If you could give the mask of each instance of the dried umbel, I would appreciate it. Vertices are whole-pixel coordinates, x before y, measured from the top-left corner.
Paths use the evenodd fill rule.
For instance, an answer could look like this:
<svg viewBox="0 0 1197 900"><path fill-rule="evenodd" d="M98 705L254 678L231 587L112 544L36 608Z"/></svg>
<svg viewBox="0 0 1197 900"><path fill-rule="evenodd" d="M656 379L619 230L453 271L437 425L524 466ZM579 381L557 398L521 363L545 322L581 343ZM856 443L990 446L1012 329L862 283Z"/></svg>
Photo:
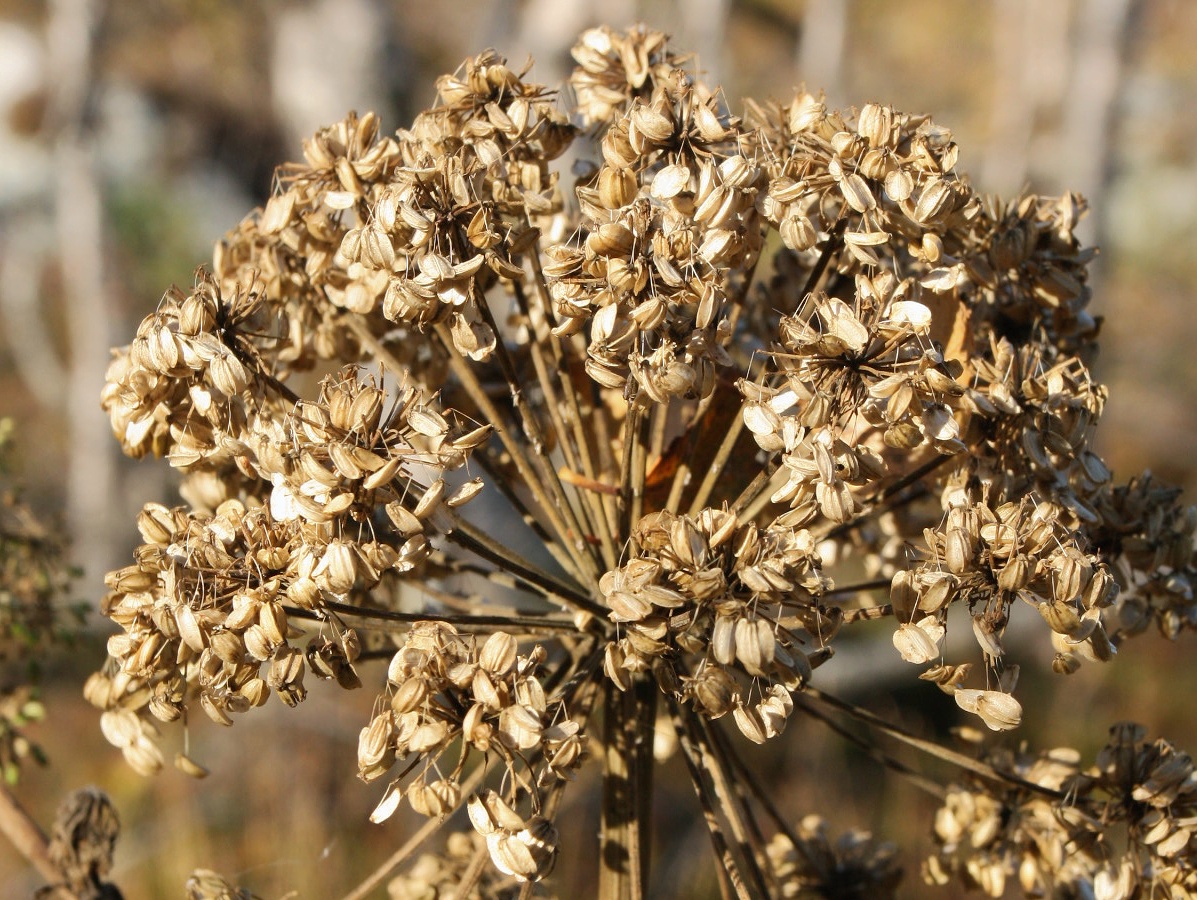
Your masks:
<svg viewBox="0 0 1197 900"><path fill-rule="evenodd" d="M819 691L816 669L862 621L891 618L894 652L994 731L1019 726L1018 651L1003 640L1012 618L1043 623L1060 673L1113 658L1122 642L1153 624L1169 638L1197 624L1192 592L1195 515L1148 477L1118 487L1092 446L1106 395L1086 367L1098 329L1086 310L1089 251L1074 238L1081 198L982 198L956 169L957 147L945 127L877 104L837 113L809 93L734 114L657 32L590 30L573 50L578 67L560 97L488 51L438 81L435 105L390 137L369 114L321 130L278 175L276 194L228 235L190 293L172 290L113 359L102 402L127 453L164 456L182 474L182 506L145 505L134 563L109 575L110 661L86 686L106 735L141 772L162 766L161 732L199 709L224 726L275 696L296 706L317 680L378 692L356 748L361 779L390 779L371 818L382 822L401 805L460 829L442 856L422 856L391 885L401 896L494 895L548 877L560 853L555 814L570 778L591 759L604 780L599 885L607 898L646 889L653 728L665 722L692 778L725 880L740 896L885 895L898 881L892 848L855 833L832 843L816 817L791 827L727 731L759 743L779 738L794 712L816 719L846 713L930 752L933 747ZM936 881L957 870L992 892L1009 876L1012 854L1039 854L1020 882L1027 893L1113 891L1112 885L1188 884L1187 820L1165 802L1133 813L1149 835L1117 861L1102 855L1101 815L1065 802L1105 778L1146 786L1148 807L1179 756L1120 737L1145 763L1108 751L1099 777L1079 772L1064 751L1030 763L935 752L991 786L1031 792L1015 817L1002 812L1019 795L953 787L936 827L946 851L927 870ZM980 651L961 661L944 658L948 629L971 629ZM1052 857L1061 827L1102 865ZM578 160L568 174L556 162L569 147Z"/></svg>
<svg viewBox="0 0 1197 900"><path fill-rule="evenodd" d="M1197 845L1191 840L1197 807L1197 777L1191 758L1162 739L1148 743L1143 727L1122 722L1110 729L1110 738L1089 767L1083 767L1078 753L1065 748L1043 753L994 753L989 760L997 771L1016 776L1022 784L1014 786L981 781L950 787L936 816L934 834L939 850L923 864L925 879L942 883L954 877L992 897L1002 896L1012 881L1028 896L1041 896L1053 890L1092 894L1113 900L1155 895L1190 897L1197 891Z"/></svg>

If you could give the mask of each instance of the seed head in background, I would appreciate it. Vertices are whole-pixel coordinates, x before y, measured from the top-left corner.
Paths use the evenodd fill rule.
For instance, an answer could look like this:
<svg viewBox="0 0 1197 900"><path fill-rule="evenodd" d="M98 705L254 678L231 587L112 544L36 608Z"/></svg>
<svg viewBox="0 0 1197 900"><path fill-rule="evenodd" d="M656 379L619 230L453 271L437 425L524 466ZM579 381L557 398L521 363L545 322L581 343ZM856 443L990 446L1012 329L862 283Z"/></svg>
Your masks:
<svg viewBox="0 0 1197 900"><path fill-rule="evenodd" d="M1090 445L1106 396L1086 367L1097 337L1085 272L1093 253L1073 237L1082 198L979 197L956 170L957 149L946 127L876 104L837 114L808 92L735 115L656 31L586 31L573 51L578 67L560 96L487 51L438 81L435 105L390 137L372 115L351 115L306 142L303 162L280 167L275 196L227 236L189 294L172 289L111 363L102 402L127 453L165 457L180 473L182 506L145 505L135 563L110 574L102 611L122 628L86 689L107 737L146 775L164 766L160 726L203 713L224 726L275 696L294 707L316 679L379 692L358 744L358 776L387 783L372 819L381 822L405 802L430 820L401 857L439 826L456 829L441 855L418 858L391 885L403 897L450 888L501 897L548 878L560 849L554 813L577 770L601 767L600 896L640 896L648 883L654 726L667 722L693 781L726 893L742 896L892 895L900 875L893 846L779 811L727 729L757 743L780 739L795 709L817 718L852 717L959 767L958 784L919 783L943 798L927 880L962 880L998 897L1010 880L1031 897L1061 889L1113 898L1197 890L1190 831L1196 781L1188 756L1123 724L1091 767L1069 750L961 753L910 735L818 690L818 672L842 632L871 619L892 618L894 652L995 732L1019 726L1018 665L1002 643L1012 617L1037 620L1060 675L1112 658L1123 640L1154 627L1170 638L1193 625L1194 513L1147 476L1118 486ZM943 655L947 630L971 628L980 651L961 661ZM195 775L203 766L181 752L174 762Z"/></svg>

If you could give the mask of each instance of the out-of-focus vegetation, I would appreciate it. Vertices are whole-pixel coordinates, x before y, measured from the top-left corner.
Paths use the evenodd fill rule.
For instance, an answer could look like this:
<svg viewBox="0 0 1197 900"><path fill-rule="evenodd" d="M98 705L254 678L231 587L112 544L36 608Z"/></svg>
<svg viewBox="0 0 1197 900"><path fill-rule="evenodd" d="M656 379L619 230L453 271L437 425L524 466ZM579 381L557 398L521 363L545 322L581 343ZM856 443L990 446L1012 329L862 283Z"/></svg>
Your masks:
<svg viewBox="0 0 1197 900"><path fill-rule="evenodd" d="M1197 7L1183 0L997 0L974 3L876 0L636 3L526 2L427 4L363 1L245 4L224 0L115 3L0 1L0 411L19 422L18 458L32 506L62 520L85 573L76 590L96 601L103 571L125 564L134 543L132 499L167 493L158 473L122 461L97 402L108 346L123 342L172 281L185 285L222 232L269 195L274 164L298 156L298 140L351 108L377 108L387 129L402 126L430 100L432 80L481 47L496 46L516 64L531 53L541 82L555 83L566 67L568 45L585 25L641 18L693 48L731 101L787 91L791 84L826 89L831 106L883 101L909 111L928 111L953 129L978 188L1003 192L1080 190L1093 201L1085 236L1103 248L1093 312L1105 317L1096 374L1110 386L1100 448L1120 479L1147 466L1197 496L1197 319L1190 312L1197 285L1192 236L1197 225ZM364 824L376 792L344 780L370 697L316 692L299 716L276 707L234 738L201 723L190 739L214 774L201 783L171 772L149 781L133 774L99 734L96 715L79 697L80 684L103 656L102 636L45 662L43 702L51 716L26 730L49 754L50 767L22 772L18 793L44 825L67 791L92 781L110 790L125 824L113 877L130 897L176 896L193 868L214 867L269 898L299 889L303 897L337 896L398 845L412 823ZM1105 741L1104 724L1133 716L1188 750L1197 748L1187 691L1197 678L1188 640L1174 645L1145 640L1129 646L1112 668L1083 670L1055 706L1040 706L1020 733L1033 743L1065 733L1088 755ZM832 736L814 730L809 738L766 749L789 809L838 810L834 830L856 825L910 837L908 860L926 849L925 829L911 827L913 805L927 822L932 807ZM675 850L704 839L686 811L689 795L668 784L658 798L660 817L678 816L675 844L654 848L669 884L710 891L711 879ZM22 858L0 844L0 881L27 895L37 882ZM581 807L571 819L580 834L595 831L598 810ZM1053 678L1027 670L1025 680Z"/></svg>

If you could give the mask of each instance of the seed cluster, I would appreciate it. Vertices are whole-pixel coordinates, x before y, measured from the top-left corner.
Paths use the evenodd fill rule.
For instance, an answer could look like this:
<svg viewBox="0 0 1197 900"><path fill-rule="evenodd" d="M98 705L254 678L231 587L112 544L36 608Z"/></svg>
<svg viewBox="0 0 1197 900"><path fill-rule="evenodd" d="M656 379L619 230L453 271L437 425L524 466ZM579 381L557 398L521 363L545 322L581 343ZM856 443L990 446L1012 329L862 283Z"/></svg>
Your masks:
<svg viewBox="0 0 1197 900"><path fill-rule="evenodd" d="M134 563L111 573L102 611L118 625L107 664L86 686L107 737L143 773L162 767L160 724L187 720L196 705L221 725L277 696L290 706L306 697L305 677L378 690L357 747L362 780L391 779L372 818L382 822L403 802L435 822L468 819L473 833L418 861L393 884L431 896L452 884L490 896L549 875L559 850L554 815L570 777L593 758L604 782L598 877L605 897L645 891L654 724L688 766L722 873L742 896L802 896L852 884L873 896L892 895L899 875L891 848L854 833L832 844L817 818L792 826L755 782L725 722L756 744L776 738L800 709L811 722L837 707L813 683L843 632L866 620L889 619L895 652L994 731L1015 729L1024 716L1011 620L1045 623L1058 674L1113 658L1122 642L1154 626L1170 639L1196 623L1193 510L1148 476L1119 485L1093 448L1106 395L1087 367L1097 339L1085 269L1093 254L1072 233L1084 207L1080 197L998 199L977 194L957 167L958 149L945 126L877 104L838 113L804 90L785 103L749 103L738 117L657 31L591 29L572 51L578 66L560 96L488 50L437 82L436 101L406 128L385 136L373 114L351 115L304 144L304 161L279 168L274 196L227 235L190 293L171 290L111 363L101 401L127 454L164 456L181 476L182 505L146 504ZM1081 772L1059 750L1048 762L956 761L1039 803L1012 817L1013 795L954 788L937 826L945 852L927 869L935 881L959 875L994 891L1015 858L1068 817ZM1154 838L1107 865L1045 862L1019 882L1028 894L1189 881L1188 824L1137 811ZM947 632L970 629L981 651L972 661L945 660ZM204 769L181 753L175 764L196 775ZM1102 844L1100 828L1067 838Z"/></svg>
<svg viewBox="0 0 1197 900"><path fill-rule="evenodd" d="M1165 892L1170 897L1190 897L1197 891L1197 870L1190 841L1197 804L1197 777L1191 758L1162 739L1149 743L1143 727L1123 722L1111 728L1109 740L1089 767L1082 767L1080 755L1068 747L1036 754L1021 752L996 754L992 761L999 770L1018 775L1025 787L996 790L990 783L951 786L935 819L936 854L924 863L924 878L943 884L954 873L970 886L992 897L1002 897L1012 880L1028 896L1040 896L1052 890L1091 891L1097 896L1119 900Z"/></svg>

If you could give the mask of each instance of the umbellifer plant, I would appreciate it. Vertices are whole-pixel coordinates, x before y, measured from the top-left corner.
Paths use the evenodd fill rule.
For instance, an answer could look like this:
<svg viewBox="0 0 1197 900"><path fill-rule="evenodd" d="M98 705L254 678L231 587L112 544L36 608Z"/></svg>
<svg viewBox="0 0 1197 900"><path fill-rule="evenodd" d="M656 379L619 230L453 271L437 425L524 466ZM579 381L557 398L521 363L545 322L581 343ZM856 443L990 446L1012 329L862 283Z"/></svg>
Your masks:
<svg viewBox="0 0 1197 900"><path fill-rule="evenodd" d="M379 692L357 748L359 776L382 784L375 822L405 803L431 819L409 848L445 821L459 833L392 882L396 896L524 896L549 875L559 850L553 814L578 767L601 767L603 796L597 880L602 897L639 897L647 885L654 727L672 730L708 826L723 893L736 896L886 896L900 875L892 847L854 834L832 841L817 817L795 822L779 812L731 731L757 743L779 739L794 709L822 719L845 715L954 764L959 776L940 793L926 880L960 879L997 897L1010 882L1029 896L1188 897L1197 885L1191 830L1197 810L1197 780L1188 757L1124 724L1093 762L1069 750L960 752L923 740L818 690L818 672L843 632L868 619L892 621L893 649L920 678L995 732L1019 726L1018 667L1002 643L1011 620L1032 620L1063 677L1153 626L1170 638L1193 624L1194 513L1148 476L1118 486L1090 444L1106 395L1086 367L1099 327L1087 310L1089 251L1072 234L1084 204L1076 195L1001 200L976 194L956 169L957 147L944 126L876 104L838 114L809 92L733 114L654 30L595 29L581 36L567 92L548 91L488 51L438 81L436 103L393 136L353 113L305 143L303 162L280 167L274 196L227 235L189 293L171 290L111 363L102 402L127 454L164 456L181 473L183 506L144 505L135 563L110 574L103 612L122 628L86 689L108 737L142 773L163 766L158 727L200 711L225 726L274 696L295 706L315 679ZM980 650L961 660L944 657L947 630L972 631ZM224 889L209 872L191 882L194 895Z"/></svg>

